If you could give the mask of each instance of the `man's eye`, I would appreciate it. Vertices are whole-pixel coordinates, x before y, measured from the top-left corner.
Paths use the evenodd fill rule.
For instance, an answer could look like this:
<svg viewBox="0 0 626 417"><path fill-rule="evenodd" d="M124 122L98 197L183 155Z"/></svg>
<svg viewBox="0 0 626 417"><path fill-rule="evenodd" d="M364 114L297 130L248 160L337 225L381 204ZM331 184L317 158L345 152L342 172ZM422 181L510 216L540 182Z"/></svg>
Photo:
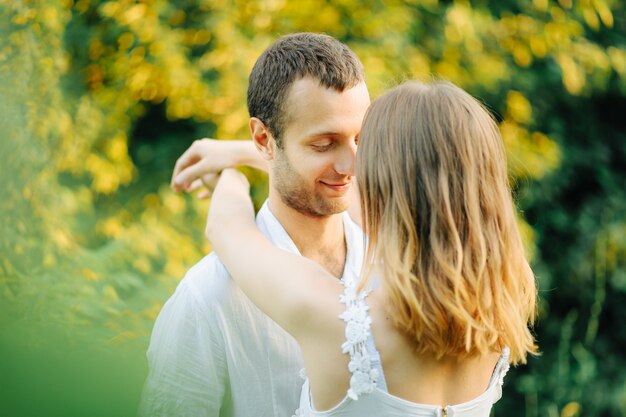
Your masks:
<svg viewBox="0 0 626 417"><path fill-rule="evenodd" d="M313 149L317 151L324 151L330 149L331 145L332 147L332 142L328 142L330 143L318 143L312 144Z"/></svg>

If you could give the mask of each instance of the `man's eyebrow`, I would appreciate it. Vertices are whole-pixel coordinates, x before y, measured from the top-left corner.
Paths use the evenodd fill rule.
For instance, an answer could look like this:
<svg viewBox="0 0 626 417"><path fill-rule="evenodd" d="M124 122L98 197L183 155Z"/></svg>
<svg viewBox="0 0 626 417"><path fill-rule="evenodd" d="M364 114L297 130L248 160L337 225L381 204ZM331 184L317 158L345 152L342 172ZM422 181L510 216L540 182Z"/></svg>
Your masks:
<svg viewBox="0 0 626 417"><path fill-rule="evenodd" d="M342 133L336 131L320 130L318 131L314 130L312 131L307 133L306 137L310 138L314 138L326 136L340 136L341 134Z"/></svg>

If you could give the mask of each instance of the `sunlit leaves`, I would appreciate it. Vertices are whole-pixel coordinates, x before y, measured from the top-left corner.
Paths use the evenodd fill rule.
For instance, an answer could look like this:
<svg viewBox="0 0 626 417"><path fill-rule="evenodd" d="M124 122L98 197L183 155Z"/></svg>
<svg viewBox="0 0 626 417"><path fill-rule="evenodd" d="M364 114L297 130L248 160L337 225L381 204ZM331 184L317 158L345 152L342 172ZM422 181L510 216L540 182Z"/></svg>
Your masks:
<svg viewBox="0 0 626 417"><path fill-rule="evenodd" d="M372 98L407 78L448 78L487 103L499 123L506 147L511 177L523 182L548 177L570 157L557 143L568 145L563 125L573 122L549 108L552 95L576 99L607 93L626 95L626 52L623 38L608 36L623 29L624 5L616 0L541 0L501 2L366 0L295 1L275 0L227 1L206 0L168 1L102 0L0 0L0 129L6 137L0 143L0 226L0 298L12 301L21 315L98 329L98 336L120 345L147 334L164 300L188 268L211 249L202 234L207 205L169 191L163 173L141 170L141 155L147 151L155 161L176 157L163 141L191 143L190 132L160 137L137 146L134 134L138 124L148 119L151 110L163 108L164 124L186 123L203 133L210 124L218 138L247 138L246 79L258 55L279 35L299 31L319 31L338 37L354 49L363 61ZM612 226L606 230L606 270L618 270L625 246L623 227ZM523 221L519 222L530 251L537 234ZM560 405L561 415L574 415L580 411L571 401ZM618 288L626 288L624 274L606 278ZM569 218L561 214L557 222L567 223Z"/></svg>
<svg viewBox="0 0 626 417"><path fill-rule="evenodd" d="M278 34L304 30L324 32L346 39L363 60L373 96L407 77L428 78L431 73L495 97L498 91L504 91L501 126L513 176L540 178L559 164L560 152L548 133L536 130L533 100L526 90L507 87L538 61L551 62L560 69L564 89L571 94L582 94L591 88L603 88L611 72L625 78L626 54L621 47L604 48L586 39L584 32L614 25L611 4L603 1L561 2L534 1L526 13L494 15L485 7L473 7L464 1L441 5L437 2L354 2L346 0L327 2L286 2L281 0L240 2L190 1L184 7L165 1L137 2L128 0L82 1L53 4L44 1L14 2L6 12L14 26L2 54L8 65L27 64L36 70L27 76L31 98L24 97L30 123L27 135L43 144L46 162L35 179L30 173L21 188L28 191L34 212L50 221L43 236L59 252L91 250L90 233L97 233L100 245L112 240L130 246L139 260L127 261L140 275L160 269L175 282L196 257L180 256L181 251L198 254L207 249L184 239L158 219L173 219L197 209L189 201L164 191L139 196L131 211L116 202L124 188L141 179L129 154L129 131L147 107L163 103L169 120L191 119L198 122L211 121L217 126L217 136L228 138L247 136L245 97L247 76L257 56ZM59 220L62 214L85 221L93 226L83 229L72 221ZM112 204L100 218L98 200L106 199ZM58 255L46 254L44 265L58 265ZM17 58L17 50L31 50L28 61ZM58 183L58 175L73 178L67 185ZM102 300L114 300L110 290ZM148 229L154 238L145 240ZM44 184L53 192L42 192ZM169 248L164 242L178 242Z"/></svg>

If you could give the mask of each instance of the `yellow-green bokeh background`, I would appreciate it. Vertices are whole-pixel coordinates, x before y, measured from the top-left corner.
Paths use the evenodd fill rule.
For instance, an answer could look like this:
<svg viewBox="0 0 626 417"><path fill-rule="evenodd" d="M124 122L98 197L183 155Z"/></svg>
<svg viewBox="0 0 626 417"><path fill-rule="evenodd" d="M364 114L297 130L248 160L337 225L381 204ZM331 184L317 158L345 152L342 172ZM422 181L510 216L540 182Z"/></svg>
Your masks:
<svg viewBox="0 0 626 417"><path fill-rule="evenodd" d="M626 313L626 196L626 28L624 3L616 0L392 1L317 0L185 1L0 0L0 373L0 416L134 416L146 369L145 352L154 318L187 269L211 249L202 234L207 203L170 191L168 183L175 160L194 139L206 136L228 139L247 138L246 78L257 56L279 35L297 31L325 32L347 43L362 59L372 97L406 78L428 79L433 75L454 81L485 102L497 116L506 146L524 233L541 289L540 317L536 330L543 355L511 373L495 415L535 416L626 415L626 399L623 319ZM266 192L263 176L250 171L255 199L260 203Z"/></svg>

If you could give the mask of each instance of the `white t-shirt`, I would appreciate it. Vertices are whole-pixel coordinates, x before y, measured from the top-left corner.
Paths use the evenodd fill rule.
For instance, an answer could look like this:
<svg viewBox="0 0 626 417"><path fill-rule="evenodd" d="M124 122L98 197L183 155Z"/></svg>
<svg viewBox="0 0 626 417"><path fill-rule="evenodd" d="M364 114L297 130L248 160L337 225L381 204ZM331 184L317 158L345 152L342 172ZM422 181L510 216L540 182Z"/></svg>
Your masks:
<svg viewBox="0 0 626 417"><path fill-rule="evenodd" d="M171 298L166 302L155 323L148 351L149 373L144 389L140 410L141 416L270 417L291 416L298 406L303 381L299 375L303 362L300 348L294 339L254 305L234 283L215 254L211 253L190 269ZM347 248L347 253L343 279L358 280L364 251L362 230L344 212L343 216ZM257 216L257 226L278 248L299 254L298 249L270 210L266 201Z"/></svg>

